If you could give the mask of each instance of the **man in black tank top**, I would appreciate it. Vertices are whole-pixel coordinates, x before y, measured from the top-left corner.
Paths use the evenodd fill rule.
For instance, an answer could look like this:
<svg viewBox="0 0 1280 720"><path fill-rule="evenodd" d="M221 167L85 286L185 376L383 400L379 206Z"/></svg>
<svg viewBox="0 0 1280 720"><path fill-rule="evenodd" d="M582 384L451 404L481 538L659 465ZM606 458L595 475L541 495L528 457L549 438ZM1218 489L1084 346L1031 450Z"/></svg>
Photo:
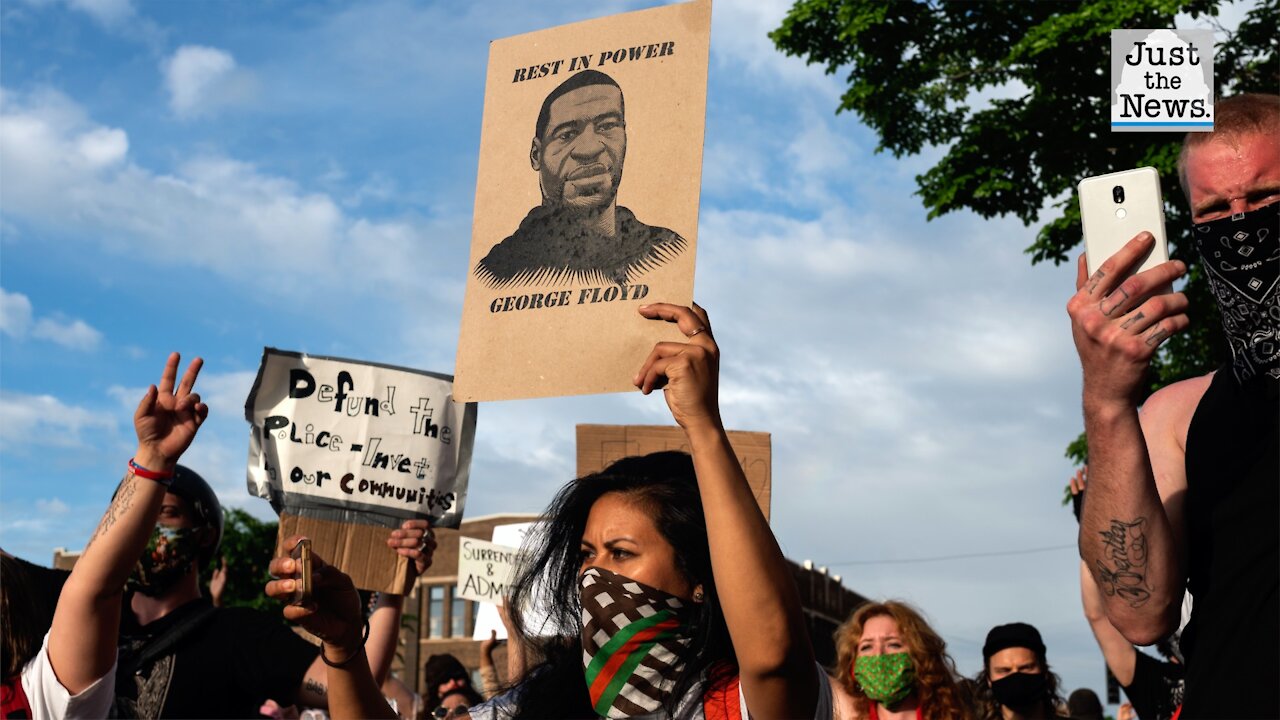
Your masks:
<svg viewBox="0 0 1280 720"><path fill-rule="evenodd" d="M1216 103L1214 133L1188 133L1179 162L1180 179L1190 204L1196 244L1222 319L1233 360L1215 372L1169 385L1148 398L1140 415L1134 404L1152 356L1165 339L1188 326L1186 295L1160 291L1187 271L1177 260L1127 278L1153 240L1144 232L1087 278L1081 258L1076 294L1067 305L1084 375L1084 419L1090 447L1089 492L1083 509L1079 543L1081 555L1104 595L1107 618L1131 643L1149 645L1176 630L1184 591L1194 595L1192 618L1182 638L1188 668L1182 717L1280 718L1280 296L1280 96L1242 95Z"/></svg>

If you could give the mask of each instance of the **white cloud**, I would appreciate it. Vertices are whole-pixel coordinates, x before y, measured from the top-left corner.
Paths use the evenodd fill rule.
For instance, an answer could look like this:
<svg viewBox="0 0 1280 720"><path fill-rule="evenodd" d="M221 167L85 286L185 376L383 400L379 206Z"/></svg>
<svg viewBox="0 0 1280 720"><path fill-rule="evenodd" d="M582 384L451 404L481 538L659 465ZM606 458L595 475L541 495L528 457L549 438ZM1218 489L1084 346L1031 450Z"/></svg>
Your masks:
<svg viewBox="0 0 1280 720"><path fill-rule="evenodd" d="M803 58L786 56L776 49L768 34L779 26L793 4L792 0L754 0L753 2L725 3L718 6L713 14L711 54L713 62L729 71L750 77L753 83L767 83L773 90L780 86L798 87L810 94L816 93L834 100L838 97L841 84L836 78L823 74L818 67L807 65Z"/></svg>
<svg viewBox="0 0 1280 720"><path fill-rule="evenodd" d="M136 11L132 0L60 0L23 0L29 6L41 7L63 4L68 8L87 14L105 28L114 29L120 29L125 20L137 20Z"/></svg>
<svg viewBox="0 0 1280 720"><path fill-rule="evenodd" d="M16 339L24 339L30 330L31 337L50 341L70 349L88 351L96 349L103 339L103 334L80 319L67 319L59 316L39 318L32 326L33 308L28 297L20 293L11 293L0 288L0 331Z"/></svg>
<svg viewBox="0 0 1280 720"><path fill-rule="evenodd" d="M98 438L85 438L86 433L104 433L113 435L118 427L115 414L105 413L67 404L50 395L32 395L0 391L0 449L6 452L25 453L33 447L80 448L98 445Z"/></svg>
<svg viewBox="0 0 1280 720"><path fill-rule="evenodd" d="M58 498L47 499L38 499L36 502L36 508L40 513L48 515L62 515L67 513L69 509L68 505Z"/></svg>
<svg viewBox="0 0 1280 720"><path fill-rule="evenodd" d="M69 349L85 351L95 350L102 341L102 333L90 326L82 320L73 320L65 321L48 318L41 318L32 329L32 337L48 340Z"/></svg>
<svg viewBox="0 0 1280 720"><path fill-rule="evenodd" d="M97 167L112 165L123 160L128 153L128 141L127 134L120 129L108 128L96 128L79 136L76 140L77 147L81 154L90 166Z"/></svg>
<svg viewBox="0 0 1280 720"><path fill-rule="evenodd" d="M32 306L30 300L24 295L20 293L11 293L0 288L0 332L14 338L21 338L25 336L32 319Z"/></svg>
<svg viewBox="0 0 1280 720"><path fill-rule="evenodd" d="M306 191L291 180L261 172L255 165L218 155L201 155L180 163L173 173L155 173L132 162L126 152L130 142L124 130L94 123L79 106L60 93L46 89L27 94L5 91L0 102L0 181L5 189L5 213L43 228L70 233L82 241L99 242L111 250L160 264L207 268L231 281L297 299L299 293L322 293L356 269L365 289L410 291L418 302L427 297L456 305L459 300L433 285L423 288L419 268L444 264L441 251L459 268L465 265L466 245L431 242L426 224L414 219L379 221L346 215L340 203L328 194ZM458 226L452 217L439 222Z"/></svg>
<svg viewBox="0 0 1280 720"><path fill-rule="evenodd" d="M246 101L253 95L254 81L251 74L239 67L231 54L217 48L195 45L183 45L161 64L170 98L170 108L179 118L190 118L212 113L222 107Z"/></svg>
<svg viewBox="0 0 1280 720"><path fill-rule="evenodd" d="M67 0L70 7L85 12L104 25L110 27L115 26L119 23L132 17L135 13L135 9L131 0Z"/></svg>

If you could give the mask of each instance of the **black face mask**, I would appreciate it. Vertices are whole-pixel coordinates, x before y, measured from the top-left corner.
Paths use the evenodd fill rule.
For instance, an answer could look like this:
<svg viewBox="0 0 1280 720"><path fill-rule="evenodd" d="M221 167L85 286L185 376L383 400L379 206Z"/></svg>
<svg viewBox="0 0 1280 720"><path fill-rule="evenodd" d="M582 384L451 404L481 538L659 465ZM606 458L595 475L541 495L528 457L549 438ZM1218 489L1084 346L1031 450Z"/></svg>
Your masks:
<svg viewBox="0 0 1280 720"><path fill-rule="evenodd" d="M1047 677L1045 673L1027 673L1015 672L998 680L992 681L991 690L997 702L1004 706L1016 709L1029 707L1045 699L1047 692Z"/></svg>
<svg viewBox="0 0 1280 720"><path fill-rule="evenodd" d="M1252 211L1193 225L1193 237L1221 315L1222 323L1232 355L1232 370L1238 381L1242 383L1262 373L1280 380L1280 300L1277 296L1277 287L1280 283L1280 201Z"/></svg>

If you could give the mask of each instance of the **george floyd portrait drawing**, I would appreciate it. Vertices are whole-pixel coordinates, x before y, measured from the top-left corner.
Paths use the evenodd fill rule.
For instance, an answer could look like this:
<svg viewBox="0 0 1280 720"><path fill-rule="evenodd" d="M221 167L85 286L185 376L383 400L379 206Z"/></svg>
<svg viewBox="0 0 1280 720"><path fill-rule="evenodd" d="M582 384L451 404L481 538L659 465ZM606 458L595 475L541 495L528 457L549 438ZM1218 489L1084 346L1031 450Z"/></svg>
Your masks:
<svg viewBox="0 0 1280 720"><path fill-rule="evenodd" d="M692 303L698 240L712 0L693 0L580 21L495 40L489 46L469 253L460 270L466 279L455 367L454 399L467 402L632 391L635 365L659 342L684 339L678 329L647 319L637 311L643 303Z"/></svg>
<svg viewBox="0 0 1280 720"><path fill-rule="evenodd" d="M626 111L623 90L611 76L596 70L581 70L547 93L536 118L528 160L539 181L543 203L531 209L515 230L477 263L473 271L480 283L495 289L516 285L631 284L648 271L671 261L687 249L690 244L673 230L644 224L631 209L616 204L627 148Z"/></svg>

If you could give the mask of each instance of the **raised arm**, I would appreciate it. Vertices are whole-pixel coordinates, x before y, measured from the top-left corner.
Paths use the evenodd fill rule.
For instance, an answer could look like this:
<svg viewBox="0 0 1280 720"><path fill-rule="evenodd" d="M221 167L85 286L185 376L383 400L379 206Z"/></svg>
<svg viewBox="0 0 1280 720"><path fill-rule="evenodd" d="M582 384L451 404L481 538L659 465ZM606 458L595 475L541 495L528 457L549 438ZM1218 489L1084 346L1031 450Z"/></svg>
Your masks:
<svg viewBox="0 0 1280 720"><path fill-rule="evenodd" d="M753 717L811 717L818 704L819 683L801 606L792 575L730 445L718 409L718 351L705 310L666 304L642 306L639 312L647 318L674 322L688 339L687 343L657 343L634 382L646 394L662 386L672 415L688 436L706 519L713 572L721 606L738 661L743 694Z"/></svg>
<svg viewBox="0 0 1280 720"><path fill-rule="evenodd" d="M1106 662L1107 666L1122 686L1128 687L1133 682L1137 650L1111 624L1106 616L1100 592L1087 567L1082 560L1080 565L1081 581L1081 594L1084 613Z"/></svg>
<svg viewBox="0 0 1280 720"><path fill-rule="evenodd" d="M378 688L386 680L398 646L404 596L390 593L380 593L378 600L369 617L370 631L365 647L369 669ZM400 555L409 558L413 563L415 579L430 567L437 543L427 520L407 520L397 529L391 531L385 543ZM311 707L327 707L327 670L321 658L317 657L305 674L298 696L301 703Z"/></svg>
<svg viewBox="0 0 1280 720"><path fill-rule="evenodd" d="M508 687L513 686L523 679L528 668L528 661L525 648L520 635L515 629L504 601L504 605L497 605L497 611L506 630L507 638L507 676L506 683Z"/></svg>
<svg viewBox="0 0 1280 720"><path fill-rule="evenodd" d="M1110 671L1122 685L1127 687L1132 682L1136 661L1136 650L1107 619L1101 594L1087 566L1081 560L1080 567L1080 582L1082 603L1085 615ZM1087 468L1081 468L1070 481L1069 485L1073 501L1083 502L1087 476ZM1077 508L1077 521L1080 513Z"/></svg>
<svg viewBox="0 0 1280 720"><path fill-rule="evenodd" d="M198 358L191 362L180 383L176 380L180 358L177 352L170 354L158 385L149 386L133 417L138 444L133 460L139 471L130 465L99 525L67 581L58 602L49 636L49 662L62 685L72 694L77 694L108 673L115 662L124 586L156 524L167 485L164 480L147 479L138 473L170 478L182 453L188 448L209 411L193 388L203 361Z"/></svg>
<svg viewBox="0 0 1280 720"><path fill-rule="evenodd" d="M1185 582L1180 517L1176 527L1166 513L1137 410L1137 400L1151 359L1164 339L1188 326L1186 295L1160 292L1187 271L1183 262L1171 261L1126 279L1126 273L1153 244L1152 235L1143 232L1086 278L1084 258L1080 257L1076 293L1068 304L1074 339L1082 363L1084 425L1089 440L1090 488L1083 510L1079 539L1079 551L1104 595L1107 614L1117 629L1134 644L1149 644L1168 634L1176 625Z"/></svg>
<svg viewBox="0 0 1280 720"><path fill-rule="evenodd" d="M351 718L377 718L395 720L397 716L384 699L370 669L365 650L365 639L359 595L349 577L313 553L312 558L313 581L311 602L304 606L286 605L283 612L286 618L299 624L322 640L321 659L326 663L327 704L330 716L336 720ZM266 594L288 603L294 591L298 568L290 557L278 557L270 562L270 573L277 578L266 585ZM294 536L285 543L292 547L302 536Z"/></svg>

